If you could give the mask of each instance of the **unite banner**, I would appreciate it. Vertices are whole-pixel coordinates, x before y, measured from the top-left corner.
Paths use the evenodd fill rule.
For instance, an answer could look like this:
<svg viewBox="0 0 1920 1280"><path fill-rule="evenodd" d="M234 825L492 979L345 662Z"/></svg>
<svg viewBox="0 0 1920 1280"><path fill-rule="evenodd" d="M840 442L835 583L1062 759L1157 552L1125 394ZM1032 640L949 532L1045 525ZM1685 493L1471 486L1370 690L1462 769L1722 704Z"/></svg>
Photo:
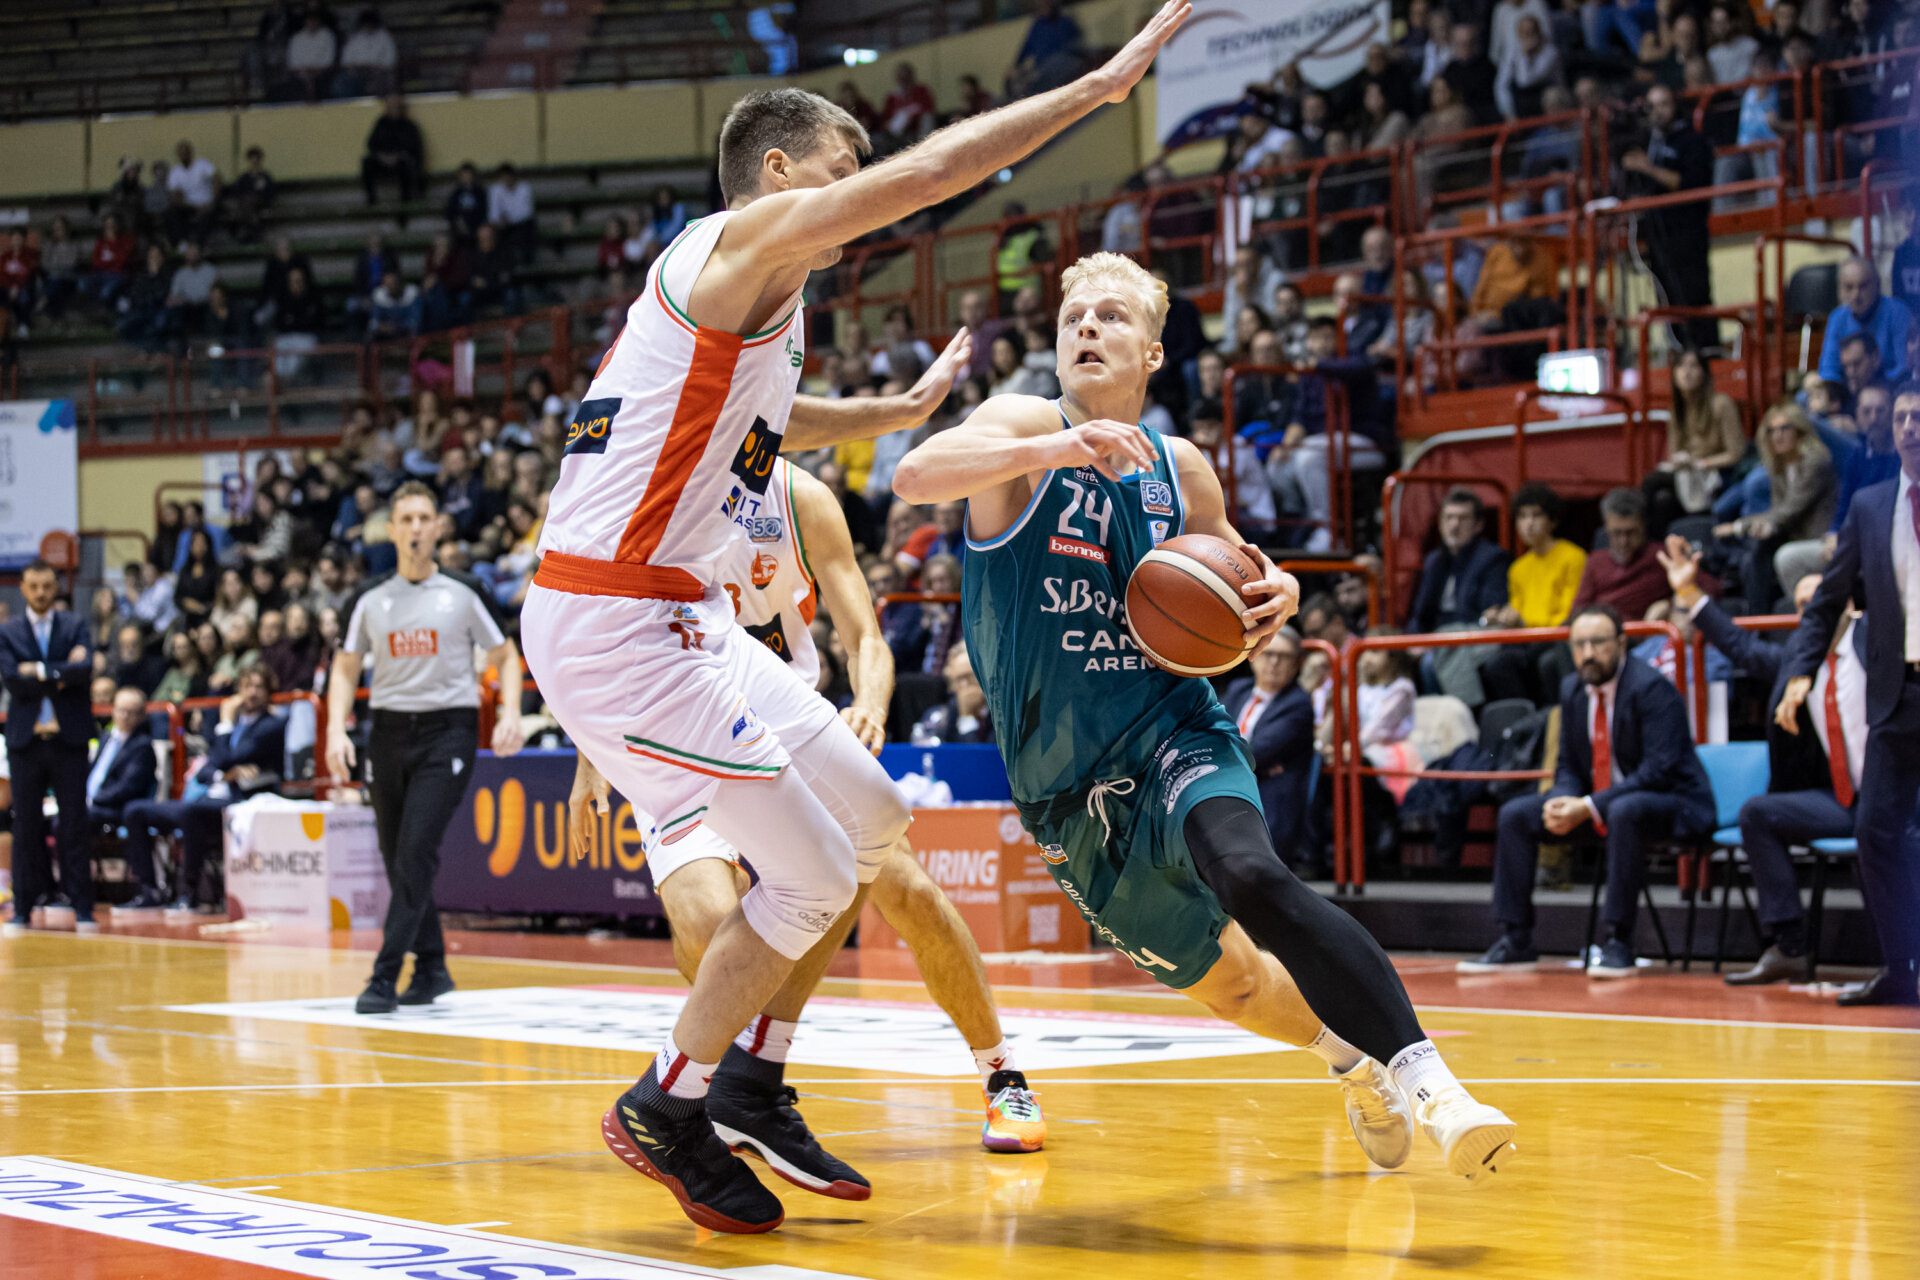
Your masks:
<svg viewBox="0 0 1920 1280"><path fill-rule="evenodd" d="M1248 83L1270 81L1286 63L1296 62L1306 84L1330 89L1362 69L1368 44L1389 42L1390 5L1384 0L1194 0L1194 12L1156 58L1157 110L1156 135L1164 145L1193 120L1239 101Z"/></svg>
<svg viewBox="0 0 1920 1280"><path fill-rule="evenodd" d="M78 533L77 433L74 403L69 400L0 402L0 570L19 571L38 556L41 542L49 532Z"/></svg>

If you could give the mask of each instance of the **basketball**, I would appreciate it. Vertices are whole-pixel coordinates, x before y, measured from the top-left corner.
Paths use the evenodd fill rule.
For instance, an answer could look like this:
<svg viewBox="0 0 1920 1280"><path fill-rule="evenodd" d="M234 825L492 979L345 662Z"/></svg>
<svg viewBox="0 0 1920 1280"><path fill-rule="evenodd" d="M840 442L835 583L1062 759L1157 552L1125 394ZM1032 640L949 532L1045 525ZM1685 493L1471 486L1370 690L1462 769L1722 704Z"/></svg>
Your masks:
<svg viewBox="0 0 1920 1280"><path fill-rule="evenodd" d="M1258 561L1231 543L1207 534L1190 534L1164 541L1142 558L1128 581L1125 601L1127 626L1135 644L1149 660L1166 670L1185 676L1208 676L1227 671L1244 659L1250 646L1241 613L1251 602L1240 588L1263 577Z"/></svg>

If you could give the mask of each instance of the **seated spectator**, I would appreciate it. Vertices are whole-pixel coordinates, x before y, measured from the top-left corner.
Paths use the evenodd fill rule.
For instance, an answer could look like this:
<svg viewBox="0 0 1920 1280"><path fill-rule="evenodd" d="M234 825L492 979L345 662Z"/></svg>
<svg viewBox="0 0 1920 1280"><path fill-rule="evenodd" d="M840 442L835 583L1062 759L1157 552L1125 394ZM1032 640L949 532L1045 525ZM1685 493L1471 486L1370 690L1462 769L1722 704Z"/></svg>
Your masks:
<svg viewBox="0 0 1920 1280"><path fill-rule="evenodd" d="M371 341L417 336L421 328L422 303L418 288L404 280L396 266L385 271L378 288L371 294L367 338Z"/></svg>
<svg viewBox="0 0 1920 1280"><path fill-rule="evenodd" d="M470 304L471 269L467 253L449 234L442 233L435 236L426 256L422 274L421 325L424 332L439 332L465 320Z"/></svg>
<svg viewBox="0 0 1920 1280"><path fill-rule="evenodd" d="M1360 741L1363 749L1388 746L1404 742L1413 735L1417 697L1412 655L1405 650L1375 650L1363 651L1358 666L1357 708L1360 721Z"/></svg>
<svg viewBox="0 0 1920 1280"><path fill-rule="evenodd" d="M852 116L871 135L879 130L881 119L878 111L850 80L843 80L835 90L833 101Z"/></svg>
<svg viewBox="0 0 1920 1280"><path fill-rule="evenodd" d="M1889 383L1897 385L1908 376L1905 355L1908 333L1915 322L1913 314L1898 299L1882 296L1877 269L1871 261L1857 256L1848 259L1839 270L1840 305L1828 316L1818 369L1821 377L1830 382L1839 382L1845 373L1851 383L1852 375L1842 368L1842 347L1857 335L1872 339L1871 352L1880 358L1881 372Z"/></svg>
<svg viewBox="0 0 1920 1280"><path fill-rule="evenodd" d="M183 628L172 632L166 638L169 666L151 695L154 701L175 703L206 695L208 670L189 630Z"/></svg>
<svg viewBox="0 0 1920 1280"><path fill-rule="evenodd" d="M180 566L176 571L173 602L184 619L191 624L207 619L214 604L220 579L220 571L212 537L208 528L203 525L191 529L182 542Z"/></svg>
<svg viewBox="0 0 1920 1280"><path fill-rule="evenodd" d="M1893 434L1892 394L1882 383L1864 386L1855 399L1854 420L1860 434L1851 439L1831 430L1820 433L1820 439L1837 461L1836 493L1832 520L1818 543L1788 542L1776 553L1775 565L1782 584L1799 581L1806 574L1819 572L1831 557L1839 530L1855 497L1863 488L1896 478L1902 469Z"/></svg>
<svg viewBox="0 0 1920 1280"><path fill-rule="evenodd" d="M967 505L962 501L936 503L931 509L931 521L916 528L893 559L895 566L909 583L919 575L923 566L936 556L951 556L957 561L964 560L966 552L964 529Z"/></svg>
<svg viewBox="0 0 1920 1280"><path fill-rule="evenodd" d="M1518 25L1523 18L1532 17L1543 34L1549 33L1551 26L1551 9L1546 0L1500 0L1491 8L1487 50L1487 57L1497 66L1502 65L1508 53L1515 45Z"/></svg>
<svg viewBox="0 0 1920 1280"><path fill-rule="evenodd" d="M1238 434L1222 443L1223 409L1218 399L1202 399L1194 403L1186 434L1219 472L1231 471L1232 478L1233 524L1245 534L1271 533L1276 526L1277 512L1274 492L1255 446Z"/></svg>
<svg viewBox="0 0 1920 1280"><path fill-rule="evenodd" d="M893 140L889 150L909 145L924 136L934 126L936 109L932 92L928 86L918 82L916 70L910 62L902 61L895 66L895 89L886 96L881 109L881 128Z"/></svg>
<svg viewBox="0 0 1920 1280"><path fill-rule="evenodd" d="M264 166L264 152L259 146L251 146L245 153L246 169L226 188L225 203L229 230L237 241L251 243L259 240L264 217L277 198L277 184Z"/></svg>
<svg viewBox="0 0 1920 1280"><path fill-rule="evenodd" d="M462 443L450 443L441 453L436 485L441 513L451 516L459 537L467 540L477 535L480 530L482 480L472 465L471 456Z"/></svg>
<svg viewBox="0 0 1920 1280"><path fill-rule="evenodd" d="M977 75L966 73L959 78L960 98L961 105L950 119L955 120L982 114L994 108L993 95L984 89Z"/></svg>
<svg viewBox="0 0 1920 1280"><path fill-rule="evenodd" d="M1616 488L1605 494L1600 503L1606 542L1604 553L1588 556L1573 605L1575 615L1592 604L1606 604L1624 617L1641 619L1653 602L1668 595L1665 574L1648 539L1645 499L1638 489Z"/></svg>
<svg viewBox="0 0 1920 1280"><path fill-rule="evenodd" d="M173 602L174 578L170 571L161 571L141 562L129 562L123 569L123 597L121 606L125 614L146 627L153 634L162 634L171 628L177 616L177 610Z"/></svg>
<svg viewBox="0 0 1920 1280"><path fill-rule="evenodd" d="M1604 844L1607 893L1601 915L1604 931L1599 959L1587 970L1591 979L1623 978L1635 973L1634 931L1649 843L1700 836L1711 829L1716 813L1712 791L1691 739L1687 709L1676 686L1626 652L1621 613L1608 605L1588 605L1575 612L1570 640L1578 671L1561 685L1561 738L1554 786L1545 796L1530 792L1501 806L1495 857L1493 915L1503 934L1479 959L1460 963L1462 972L1493 972L1537 964L1532 899L1540 843L1551 840Z"/></svg>
<svg viewBox="0 0 1920 1280"><path fill-rule="evenodd" d="M1564 77L1559 51L1546 37L1545 21L1533 14L1523 12L1514 27L1514 36L1498 66L1493 95L1499 112L1509 120L1542 114L1543 93L1550 87L1564 84ZM1503 4L1498 12L1504 12L1517 6Z"/></svg>
<svg viewBox="0 0 1920 1280"><path fill-rule="evenodd" d="M184 260L172 275L165 306L164 327L178 348L184 349L186 339L199 334L205 327L208 303L217 281L217 273L212 264L204 260L199 242L189 241L185 247Z"/></svg>
<svg viewBox="0 0 1920 1280"><path fill-rule="evenodd" d="M119 597L111 588L103 585L93 591L88 620L88 643L94 651L93 664L96 673L103 672L119 630L128 621L128 615L122 610Z"/></svg>
<svg viewBox="0 0 1920 1280"><path fill-rule="evenodd" d="M238 567L228 567L220 571L218 579L218 590L208 617L219 631L224 633L230 620L237 616L251 623L257 620L259 609L248 585L245 573ZM262 494L261 498L270 503L270 496Z"/></svg>
<svg viewBox="0 0 1920 1280"><path fill-rule="evenodd" d="M147 716L147 700L141 689L123 685L111 698L113 711L108 731L101 734L87 778L86 793L89 826L112 831L121 825L126 807L134 802L152 800L157 786L157 759ZM121 909L162 908L167 900L160 890L150 850L146 858L126 857L127 871L140 889Z"/></svg>
<svg viewBox="0 0 1920 1280"><path fill-rule="evenodd" d="M1742 841L1758 900L1758 917L1768 946L1751 969L1725 975L1729 986L1778 982L1802 974L1809 941L1791 849L1819 839L1853 834L1852 803L1862 775L1868 726L1865 697L1866 620L1844 622L1838 643L1815 677L1813 693L1797 712L1797 729L1789 731L1767 716L1769 776L1766 794L1749 799L1739 812ZM1792 673L1786 662L1787 650L1737 626L1697 584L1699 555L1678 538L1669 538L1662 557L1678 608L1687 612L1706 640L1757 680L1770 685L1767 708L1778 706ZM1793 584L1795 613L1803 611L1820 579L1811 574Z"/></svg>
<svg viewBox="0 0 1920 1280"><path fill-rule="evenodd" d="M496 171L495 179L488 189L488 222L494 226L502 243L513 251L519 265L530 264L536 256L538 245L538 228L534 192L529 182L519 176L512 163L503 163Z"/></svg>
<svg viewBox="0 0 1920 1280"><path fill-rule="evenodd" d="M935 354L929 343L914 336L912 310L903 303L888 308L884 319L883 343L872 355L870 365L871 375L878 378L897 378L909 385L934 363Z"/></svg>
<svg viewBox="0 0 1920 1280"><path fill-rule="evenodd" d="M176 163L167 174L166 183L167 200L166 233L169 241L184 250L184 241L203 239L212 230L221 190L221 181L213 162L204 156L196 157L191 143L182 139L175 147Z"/></svg>
<svg viewBox="0 0 1920 1280"><path fill-rule="evenodd" d="M928 710L912 728L910 739L915 746L928 746L949 743L993 743L995 739L990 710L983 691L969 661L964 641L956 641L950 649L941 672L949 689L949 700Z"/></svg>
<svg viewBox="0 0 1920 1280"><path fill-rule="evenodd" d="M171 276L164 249L159 243L151 243L147 249L145 269L133 277L119 302L120 318L117 331L122 340L149 350L156 350L162 345L165 331L166 307L171 288Z"/></svg>
<svg viewBox="0 0 1920 1280"><path fill-rule="evenodd" d="M129 276L136 263L137 239L127 231L118 213L108 212L103 219L100 231L95 239L90 260L91 269L82 286L85 295L103 309L112 308L124 292Z"/></svg>
<svg viewBox="0 0 1920 1280"><path fill-rule="evenodd" d="M408 115L404 96L395 93L388 96L383 114L375 122L369 134L361 167L362 181L368 207L377 204L377 182L390 177L398 183L400 201L411 202L424 194L425 171L423 139L418 125Z"/></svg>
<svg viewBox="0 0 1920 1280"><path fill-rule="evenodd" d="M338 50L336 33L324 22L320 6L308 10L303 26L290 37L287 43L284 65L297 93L311 103L327 96Z"/></svg>
<svg viewBox="0 0 1920 1280"><path fill-rule="evenodd" d="M1480 52L1479 30L1470 23L1457 21L1450 33L1450 57L1440 74L1453 91L1455 97L1472 115L1476 123L1491 123L1499 119L1494 90L1499 70Z"/></svg>
<svg viewBox="0 0 1920 1280"><path fill-rule="evenodd" d="M1338 381L1346 392L1352 429L1346 435L1346 457L1353 470L1377 470L1385 466L1385 456L1377 442L1382 435L1390 437L1391 427L1382 422L1378 384L1371 361L1364 355L1337 357L1337 324L1331 316L1319 316L1308 322L1308 371L1299 378L1294 421L1286 428L1285 445L1291 452L1289 465L1299 489L1306 499L1308 517L1319 525L1308 540L1309 549L1320 550L1331 544L1330 508L1328 416L1328 382Z"/></svg>
<svg viewBox="0 0 1920 1280"><path fill-rule="evenodd" d="M284 235L276 238L271 253L263 264L261 282L258 290L255 323L262 327L269 326L288 295L288 280L292 272L297 269L304 272L309 282L314 278L311 259L303 252L296 251L290 238Z"/></svg>
<svg viewBox="0 0 1920 1280"><path fill-rule="evenodd" d="M365 246L355 257L350 295L345 308L349 318L366 314L371 296L380 286L388 271L401 271L400 256L386 246L384 235L378 230L368 233Z"/></svg>
<svg viewBox="0 0 1920 1280"><path fill-rule="evenodd" d="M520 292L515 281L517 265L515 252L501 242L492 223L486 223L480 227L471 261L471 270L468 280L468 294L474 312L497 307L511 317L521 312Z"/></svg>
<svg viewBox="0 0 1920 1280"><path fill-rule="evenodd" d="M48 319L60 321L80 288L80 244L72 235L69 222L64 215L56 215L49 225L48 233L40 245L41 296L40 305Z"/></svg>
<svg viewBox="0 0 1920 1280"><path fill-rule="evenodd" d="M1890 275L1891 292L1910 312L1920 318L1920 216L1910 216L1908 235L1894 250ZM1910 215L1920 215L1920 200L1909 204ZM1908 360L1909 373L1920 377L1920 368L1915 368L1913 360Z"/></svg>
<svg viewBox="0 0 1920 1280"><path fill-rule="evenodd" d="M1760 50L1759 42L1742 29L1752 10L1744 4L1739 6L1740 21L1736 23L1734 6L1722 0L1708 10L1706 58L1711 65L1714 83L1726 84L1746 79L1753 73L1753 58Z"/></svg>
<svg viewBox="0 0 1920 1280"><path fill-rule="evenodd" d="M650 203L650 228L656 253L664 250L686 227L688 220L685 206L671 186L663 185L654 189Z"/></svg>
<svg viewBox="0 0 1920 1280"><path fill-rule="evenodd" d="M30 246L25 228L17 226L8 230L6 249L0 256L0 301L22 327L33 314L39 304L41 275L38 250Z"/></svg>
<svg viewBox="0 0 1920 1280"><path fill-rule="evenodd" d="M219 866L224 808L248 796L278 786L284 766L286 721L272 710L273 674L261 665L241 672L236 693L221 703L219 721L206 762L194 774L181 801L134 800L124 807L122 820L128 831L126 855L130 863L152 864L154 834L182 833L184 848L175 910L218 909L210 899L195 907L201 875L210 860Z"/></svg>
<svg viewBox="0 0 1920 1280"><path fill-rule="evenodd" d="M148 235L165 238L171 202L168 184L170 165L166 160L155 160L150 167L150 182L142 192L142 206L136 222Z"/></svg>
<svg viewBox="0 0 1920 1280"><path fill-rule="evenodd" d="M1250 675L1237 678L1225 690L1221 703L1250 749L1260 793L1261 805L1273 846L1291 864L1316 860L1303 857L1302 822L1310 804L1309 784L1314 753L1314 711L1312 695L1296 681L1301 668L1302 641L1292 627L1282 627L1265 648L1248 660Z"/></svg>
<svg viewBox="0 0 1920 1280"><path fill-rule="evenodd" d="M360 11L354 31L347 37L339 52L339 72L332 87L332 95L338 97L383 96L394 91L399 49L391 32L385 27L377 10L368 6Z"/></svg>
<svg viewBox="0 0 1920 1280"><path fill-rule="evenodd" d="M1514 235L1500 240L1485 254L1469 302L1469 310L1474 320L1487 332L1538 327L1532 324L1511 322L1507 308L1513 304L1534 300L1557 300L1559 293L1558 269L1552 256L1543 250L1528 235Z"/></svg>
<svg viewBox="0 0 1920 1280"><path fill-rule="evenodd" d="M1668 416L1666 456L1642 484L1648 501L1650 535L1663 538L1668 525L1682 514L1697 514L1709 510L1719 489L1734 478L1734 467L1744 459L1748 446L1738 409L1730 397L1714 389L1710 368L1700 352L1687 348L1674 358L1671 370L1671 403Z"/></svg>
<svg viewBox="0 0 1920 1280"><path fill-rule="evenodd" d="M209 381L216 390L253 386L257 373L257 361L234 354L255 348L259 343L251 314L245 309L234 305L224 285L216 283L209 294L202 330L207 343L206 353L210 360Z"/></svg>
<svg viewBox="0 0 1920 1280"><path fill-rule="evenodd" d="M1556 627L1567 623L1588 556L1575 544L1555 536L1563 511L1558 495L1542 484L1523 485L1513 499L1513 517L1518 541L1525 549L1508 568L1508 601L1489 615L1488 622L1499 628ZM1553 691L1540 689L1534 676L1539 661L1554 645L1502 645L1479 666L1482 687L1488 701L1519 697L1538 702Z"/></svg>
<svg viewBox="0 0 1920 1280"><path fill-rule="evenodd" d="M1760 434L1760 457L1770 479L1770 503L1767 513L1715 526L1715 537L1741 544L1743 594L1753 608L1770 612L1784 585L1776 575L1776 555L1787 545L1817 539L1831 525L1838 487L1830 456L1803 411L1789 401L1768 410Z"/></svg>
<svg viewBox="0 0 1920 1280"><path fill-rule="evenodd" d="M117 688L135 687L144 697L151 695L158 686L167 666L165 658L147 648L145 631L138 624L126 623L117 631L112 652L104 664L104 674L111 678Z"/></svg>
<svg viewBox="0 0 1920 1280"><path fill-rule="evenodd" d="M613 214L606 219L602 239L596 248L595 270L598 278L605 281L614 271L623 270L630 262L637 263L645 250L645 241L636 241L635 255L630 258L628 253L629 233L625 219Z"/></svg>
<svg viewBox="0 0 1920 1280"><path fill-rule="evenodd" d="M488 221L488 190L479 183L476 167L470 162L464 162L458 170L455 184L447 196L444 208L449 233L457 245L471 245L481 225Z"/></svg>
<svg viewBox="0 0 1920 1280"><path fill-rule="evenodd" d="M1409 633L1426 634L1480 625L1490 614L1509 603L1508 575L1512 557L1498 545L1484 539L1485 504L1473 490L1462 487L1448 491L1437 522L1441 545L1426 556L1406 625Z"/></svg>
<svg viewBox="0 0 1920 1280"><path fill-rule="evenodd" d="M277 352L305 353L316 349L327 323L323 298L311 286L310 277L304 269L296 267L288 273L286 291L276 308L272 321L275 334L272 345ZM291 379L301 375L306 365L301 354L276 356L275 371L281 379Z"/></svg>
<svg viewBox="0 0 1920 1280"><path fill-rule="evenodd" d="M1084 61L1084 36L1077 22L1062 13L1060 0L1034 0L1034 17L1007 77L1006 91L1010 100L1037 94L1068 83L1080 74Z"/></svg>

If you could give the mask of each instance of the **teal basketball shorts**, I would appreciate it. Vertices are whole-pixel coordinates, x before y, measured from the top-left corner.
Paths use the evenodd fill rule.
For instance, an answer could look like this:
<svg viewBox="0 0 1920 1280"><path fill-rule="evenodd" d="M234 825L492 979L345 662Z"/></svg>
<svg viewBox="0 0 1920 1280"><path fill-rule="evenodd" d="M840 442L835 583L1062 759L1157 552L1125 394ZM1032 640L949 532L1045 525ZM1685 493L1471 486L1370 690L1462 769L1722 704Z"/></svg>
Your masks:
<svg viewBox="0 0 1920 1280"><path fill-rule="evenodd" d="M1229 919L1196 869L1184 837L1184 820L1201 800L1228 795L1261 806L1248 748L1218 707L1209 721L1176 730L1159 748L1144 771L1131 777L1095 779L1089 792L1045 806L1023 806L1023 818L1058 884L1100 935L1168 988L1184 989L1201 979L1221 957L1219 938Z"/></svg>

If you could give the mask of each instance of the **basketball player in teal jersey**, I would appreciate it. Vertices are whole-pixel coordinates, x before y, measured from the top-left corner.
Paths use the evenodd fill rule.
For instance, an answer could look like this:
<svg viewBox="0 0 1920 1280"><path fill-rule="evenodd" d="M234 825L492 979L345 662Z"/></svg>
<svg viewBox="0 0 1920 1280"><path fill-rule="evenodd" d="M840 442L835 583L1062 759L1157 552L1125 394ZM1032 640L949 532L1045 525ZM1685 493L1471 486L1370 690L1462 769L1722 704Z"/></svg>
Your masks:
<svg viewBox="0 0 1920 1280"><path fill-rule="evenodd" d="M1078 262L1063 274L1057 350L1062 399L998 396L903 458L893 483L909 503L968 500L962 610L969 656L984 687L1018 810L1061 886L1101 935L1159 981L1241 1027L1313 1050L1342 1084L1353 1132L1371 1161L1391 1169L1408 1159L1415 1123L1441 1147L1449 1170L1473 1180L1495 1172L1517 1127L1502 1113L1469 1097L1425 1035L1390 961L1362 926L1293 877L1270 845L1247 747L1205 680L1177 676L1155 666L1132 645L1122 610L1127 580L1153 545L1183 533L1214 534L1258 557L1265 579L1246 586L1245 624L1257 650L1297 607L1297 584L1231 528L1218 479L1195 445L1139 428L1148 376L1161 365L1166 288L1128 258L1104 252Z"/></svg>

